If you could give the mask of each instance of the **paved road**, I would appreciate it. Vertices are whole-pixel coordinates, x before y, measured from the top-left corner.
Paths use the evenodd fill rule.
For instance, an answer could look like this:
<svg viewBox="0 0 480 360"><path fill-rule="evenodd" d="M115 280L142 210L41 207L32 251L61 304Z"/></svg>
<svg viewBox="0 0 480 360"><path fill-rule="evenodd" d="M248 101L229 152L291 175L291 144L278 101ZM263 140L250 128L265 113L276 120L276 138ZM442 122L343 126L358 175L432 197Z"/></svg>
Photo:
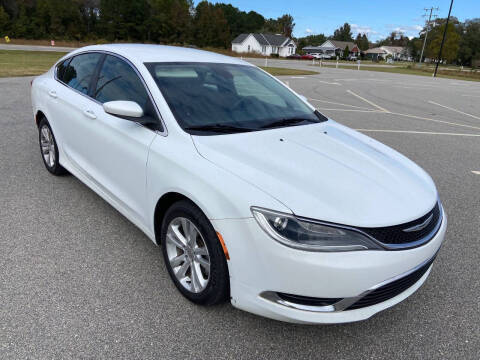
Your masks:
<svg viewBox="0 0 480 360"><path fill-rule="evenodd" d="M74 50L77 48L67 47L62 47L56 46L54 47L50 46L28 45L5 44L0 44L0 50L13 50L34 51L42 51L63 52L69 52Z"/></svg>
<svg viewBox="0 0 480 360"><path fill-rule="evenodd" d="M76 49L75 47L68 47L31 45L2 44L0 44L0 50L13 50L36 51L49 51L68 52L72 51ZM268 58L268 62L269 66L287 67L296 68L303 67L312 64L312 61L300 60L280 60ZM373 64L370 62L364 62L361 66L368 67L394 67L390 65L380 64ZM265 59L253 58L244 58L247 60L263 66L265 63ZM340 64L344 66L350 66L355 67L357 66L356 62L341 62ZM335 65L331 62L327 62L331 66ZM318 64L318 60L315 60L315 64L319 65Z"/></svg>
<svg viewBox="0 0 480 360"><path fill-rule="evenodd" d="M37 136L30 111L29 78L0 78L0 203L0 359L40 358L102 358L183 359L187 358L304 359L478 359L480 351L480 265L480 176L471 172L480 169L480 88L478 83L348 70L322 69L320 75L309 77L282 77L290 86L305 95L327 115L350 127L369 130L368 134L400 151L423 166L434 178L449 216L447 239L428 280L418 292L404 302L364 322L330 326L301 326L272 321L237 310L228 304L211 308L196 307L182 298L169 280L158 249L142 233L99 197L72 176L54 178L43 168L37 143Z"/></svg>
<svg viewBox="0 0 480 360"><path fill-rule="evenodd" d="M281 67L299 69L318 70L323 63L326 66L331 67L335 66L336 62L334 61L324 61L320 64L319 60L311 61L313 60L301 60L283 59L279 59L267 58L267 62L264 58L252 58L246 57L242 59L253 63L258 66L266 66L264 65L275 67ZM361 62L361 67L374 67L393 68L393 65L373 63L365 60ZM358 65L356 61L340 61L339 64L341 66L346 66L357 67ZM312 67L314 64L315 68Z"/></svg>

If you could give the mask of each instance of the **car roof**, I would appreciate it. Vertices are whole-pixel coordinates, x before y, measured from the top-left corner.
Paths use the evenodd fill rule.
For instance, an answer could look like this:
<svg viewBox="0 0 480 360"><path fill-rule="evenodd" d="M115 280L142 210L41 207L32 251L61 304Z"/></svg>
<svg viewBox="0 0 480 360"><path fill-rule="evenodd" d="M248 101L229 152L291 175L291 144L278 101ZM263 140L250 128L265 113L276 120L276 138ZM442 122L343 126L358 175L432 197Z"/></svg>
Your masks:
<svg viewBox="0 0 480 360"><path fill-rule="evenodd" d="M184 47L160 45L148 44L106 44L104 45L94 45L80 48L69 54L70 55L86 51L106 51L118 54L133 62L139 63L154 62L198 62L221 63L226 63L246 65L250 64L238 58L227 56L212 52L192 48Z"/></svg>

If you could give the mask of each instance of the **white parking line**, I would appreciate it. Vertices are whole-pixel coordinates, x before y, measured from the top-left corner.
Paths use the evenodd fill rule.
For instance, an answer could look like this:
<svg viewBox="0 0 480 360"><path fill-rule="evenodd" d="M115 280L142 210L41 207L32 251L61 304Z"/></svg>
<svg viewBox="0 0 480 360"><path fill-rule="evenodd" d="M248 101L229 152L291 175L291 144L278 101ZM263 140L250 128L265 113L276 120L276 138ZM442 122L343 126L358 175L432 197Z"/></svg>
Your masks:
<svg viewBox="0 0 480 360"><path fill-rule="evenodd" d="M461 136L470 137L480 137L480 134L470 134L454 133L432 132L417 131L399 130L393 130L371 129L355 129L355 130L363 132L376 132L397 133L403 133L416 134L437 135Z"/></svg>
<svg viewBox="0 0 480 360"><path fill-rule="evenodd" d="M475 175L480 175L480 171L472 171L472 173L477 174Z"/></svg>
<svg viewBox="0 0 480 360"><path fill-rule="evenodd" d="M341 84L337 82L330 82L319 80L317 80L318 82L327 84L332 85L340 85L341 87Z"/></svg>
<svg viewBox="0 0 480 360"><path fill-rule="evenodd" d="M348 104L341 103L328 101L324 100L309 98L308 100L320 102L337 105L345 106L354 108L358 109L367 110L374 110L368 108L356 106Z"/></svg>
<svg viewBox="0 0 480 360"><path fill-rule="evenodd" d="M442 123L455 126L470 128L478 130L480 130L480 127L451 122L440 120L428 118L414 115L397 113L389 112L385 113L387 114L401 116L417 119L428 121L436 122L438 123Z"/></svg>
<svg viewBox="0 0 480 360"><path fill-rule="evenodd" d="M305 79L305 77L299 76L292 76L291 79Z"/></svg>
<svg viewBox="0 0 480 360"><path fill-rule="evenodd" d="M364 98L350 90L348 90L346 91L352 95L353 95L367 103L375 107L383 112L388 113L390 113L391 112L374 103Z"/></svg>
<svg viewBox="0 0 480 360"><path fill-rule="evenodd" d="M433 101L429 101L427 102L447 109L464 115L480 120L480 117L467 113L464 112L447 106L439 104Z"/></svg>
<svg viewBox="0 0 480 360"><path fill-rule="evenodd" d="M480 97L480 95L474 95L464 94L460 96L467 97Z"/></svg>
<svg viewBox="0 0 480 360"><path fill-rule="evenodd" d="M325 111L336 111L351 112L355 112L374 113L384 113L383 111L375 110L369 110L351 109L343 109L329 108L325 108L317 107L317 109Z"/></svg>

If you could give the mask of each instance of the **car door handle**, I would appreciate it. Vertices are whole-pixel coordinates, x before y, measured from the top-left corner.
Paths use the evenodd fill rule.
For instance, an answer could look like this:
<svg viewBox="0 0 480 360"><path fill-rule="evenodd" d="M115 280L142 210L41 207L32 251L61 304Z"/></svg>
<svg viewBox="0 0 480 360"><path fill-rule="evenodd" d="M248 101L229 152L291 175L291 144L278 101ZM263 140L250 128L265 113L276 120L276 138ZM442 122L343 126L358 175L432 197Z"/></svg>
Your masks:
<svg viewBox="0 0 480 360"><path fill-rule="evenodd" d="M84 110L83 112L85 116L86 116L92 119L96 119L97 117L93 111L91 110Z"/></svg>
<svg viewBox="0 0 480 360"><path fill-rule="evenodd" d="M54 98L55 99L58 97L56 91L54 90L50 90L48 93L50 97Z"/></svg>

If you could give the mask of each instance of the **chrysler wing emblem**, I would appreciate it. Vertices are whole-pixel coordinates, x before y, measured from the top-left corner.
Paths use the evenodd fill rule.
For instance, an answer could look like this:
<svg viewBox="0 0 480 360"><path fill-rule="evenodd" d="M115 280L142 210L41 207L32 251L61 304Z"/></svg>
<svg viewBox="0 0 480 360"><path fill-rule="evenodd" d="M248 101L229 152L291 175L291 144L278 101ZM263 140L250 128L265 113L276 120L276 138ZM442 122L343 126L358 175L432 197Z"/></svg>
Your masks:
<svg viewBox="0 0 480 360"><path fill-rule="evenodd" d="M403 230L405 232L412 232L419 231L425 228L431 221L433 217L433 214L431 214L425 221L421 223L411 227Z"/></svg>

